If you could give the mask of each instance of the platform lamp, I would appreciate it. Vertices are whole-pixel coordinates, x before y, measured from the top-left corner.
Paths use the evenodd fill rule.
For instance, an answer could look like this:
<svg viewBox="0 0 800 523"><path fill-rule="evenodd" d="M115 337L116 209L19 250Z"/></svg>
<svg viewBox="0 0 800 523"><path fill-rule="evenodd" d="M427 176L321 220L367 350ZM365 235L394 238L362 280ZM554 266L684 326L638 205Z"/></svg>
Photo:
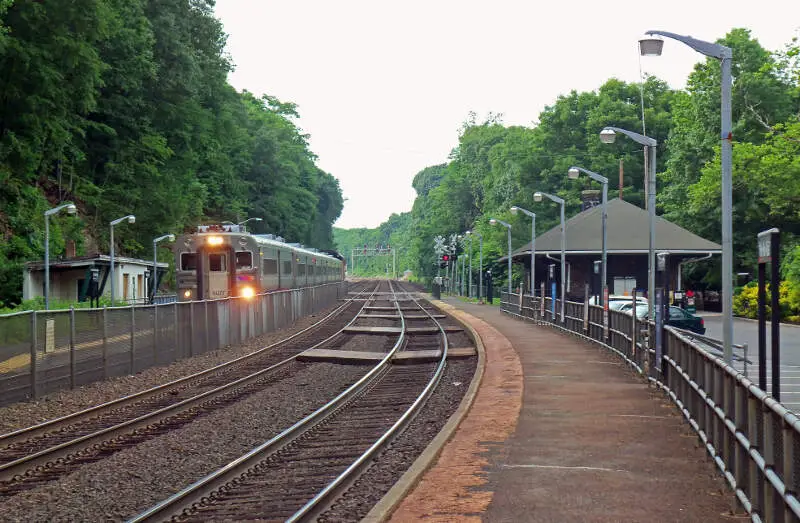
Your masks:
<svg viewBox="0 0 800 523"><path fill-rule="evenodd" d="M469 230L465 233L468 235L476 235L479 239L479 274L478 297L479 302L482 298L482 273L483 275L482 266L482 235L476 231Z"/></svg>
<svg viewBox="0 0 800 523"><path fill-rule="evenodd" d="M602 272L601 279L602 283L600 291L600 305L605 305L605 293L607 286L607 206L608 184L608 178L589 170L576 166L572 166L568 171L568 177L571 179L579 179L580 173L584 173L592 179L602 184Z"/></svg>
<svg viewBox="0 0 800 523"><path fill-rule="evenodd" d="M76 215L77 209L73 203L69 202L44 212L45 224L45 258L44 262L45 266L45 283L44 288L45 310L49 310L49 279L50 281L49 272L49 217L58 213L63 210L66 210L67 214Z"/></svg>
<svg viewBox="0 0 800 523"><path fill-rule="evenodd" d="M489 220L490 225L495 225L500 224L507 228L508 250L508 281L507 285L509 297L509 299L512 292L512 254L511 231L511 225L501 220L495 219L493 218Z"/></svg>
<svg viewBox="0 0 800 523"><path fill-rule="evenodd" d="M534 202L542 202L545 197L556 203L560 204L561 246L561 274L560 278L561 296L561 323L565 322L566 281L565 260L566 235L565 228L565 200L555 195L539 191L534 192Z"/></svg>
<svg viewBox="0 0 800 523"><path fill-rule="evenodd" d="M157 289L156 287L158 279L157 276L157 244L164 240L171 242L175 241L175 234L167 234L156 238L153 241L153 260L152 283L152 300L154 300Z"/></svg>
<svg viewBox="0 0 800 523"><path fill-rule="evenodd" d="M722 272L723 346L725 362L731 364L733 354L733 315L732 311L733 295L732 196L732 74L732 49L726 46L660 30L650 30L645 33L651 38L644 38L639 41L641 55L649 56L660 56L664 42L657 36L662 36L679 41L706 56L720 60L721 70L721 153L721 196L722 214L721 218L722 256Z"/></svg>
<svg viewBox="0 0 800 523"><path fill-rule="evenodd" d="M135 215L128 215L110 222L110 269L109 274L111 281L111 304L114 305L115 295L115 277L114 270L115 256L114 233L114 226L126 221L129 224L135 224Z"/></svg>

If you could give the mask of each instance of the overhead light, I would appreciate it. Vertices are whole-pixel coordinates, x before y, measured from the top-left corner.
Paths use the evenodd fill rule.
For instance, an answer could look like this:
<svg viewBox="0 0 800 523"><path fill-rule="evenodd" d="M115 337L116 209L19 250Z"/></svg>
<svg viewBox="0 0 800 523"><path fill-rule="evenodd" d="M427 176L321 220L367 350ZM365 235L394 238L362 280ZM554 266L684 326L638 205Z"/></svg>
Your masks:
<svg viewBox="0 0 800 523"><path fill-rule="evenodd" d="M515 215L516 215L519 210L520 209L516 206L512 206L510 209L511 213Z"/></svg>
<svg viewBox="0 0 800 523"><path fill-rule="evenodd" d="M578 179L580 175L580 173L579 169L575 167L571 167L568 171L568 177L571 179Z"/></svg>
<svg viewBox="0 0 800 523"><path fill-rule="evenodd" d="M614 130L608 128L604 128L599 134L602 142L608 144L614 143L616 138L616 134Z"/></svg>
<svg viewBox="0 0 800 523"><path fill-rule="evenodd" d="M643 56L659 56L662 54L663 44L663 39L656 37L650 36L639 40L640 54Z"/></svg>
<svg viewBox="0 0 800 523"><path fill-rule="evenodd" d="M135 216L133 215L129 215L131 216L128 216L127 220L129 224L134 224L135 222Z"/></svg>
<svg viewBox="0 0 800 523"><path fill-rule="evenodd" d="M68 204L66 208L66 212L69 214L76 214L77 210L76 206L73 204Z"/></svg>
<svg viewBox="0 0 800 523"><path fill-rule="evenodd" d="M220 236L211 236L207 238L207 244L211 246L217 246L222 245L224 239Z"/></svg>
<svg viewBox="0 0 800 523"><path fill-rule="evenodd" d="M534 195L534 201L537 202L541 202L543 199L543 194L540 192L535 192Z"/></svg>
<svg viewBox="0 0 800 523"><path fill-rule="evenodd" d="M489 220L489 222L491 225L495 225L497 224L497 220L493 218Z"/></svg>

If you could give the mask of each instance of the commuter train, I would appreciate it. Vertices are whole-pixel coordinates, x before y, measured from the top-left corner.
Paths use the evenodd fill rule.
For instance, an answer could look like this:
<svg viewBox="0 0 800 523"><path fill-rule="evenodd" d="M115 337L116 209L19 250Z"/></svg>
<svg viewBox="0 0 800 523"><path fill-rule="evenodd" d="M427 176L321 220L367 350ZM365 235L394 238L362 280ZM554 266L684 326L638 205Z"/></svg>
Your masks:
<svg viewBox="0 0 800 523"><path fill-rule="evenodd" d="M345 263L342 257L333 251L322 252L292 243L285 243L282 238L271 235L251 234L238 225L205 225L197 227L194 232L180 236L175 244L176 268L176 282L179 301L185 301L223 298L233 296L252 297L259 293L272 290L297 288L344 280Z"/></svg>

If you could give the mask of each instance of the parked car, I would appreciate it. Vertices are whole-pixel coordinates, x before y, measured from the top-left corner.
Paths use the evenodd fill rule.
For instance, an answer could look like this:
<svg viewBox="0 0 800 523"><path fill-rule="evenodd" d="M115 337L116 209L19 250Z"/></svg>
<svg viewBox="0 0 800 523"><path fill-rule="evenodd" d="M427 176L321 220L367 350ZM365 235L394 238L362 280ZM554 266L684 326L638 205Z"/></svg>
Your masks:
<svg viewBox="0 0 800 523"><path fill-rule="evenodd" d="M614 310L619 310L622 305L632 303L632 296L620 295L609 295L609 309ZM637 296L636 299L637 303L649 304L646 298L642 296ZM595 296L591 296L589 300L589 305L599 305L599 304Z"/></svg>
<svg viewBox="0 0 800 523"><path fill-rule="evenodd" d="M692 314L678 307L673 306L669 306L668 311L668 316L665 320L665 324L681 329L688 330L703 335L706 330L703 318ZM644 320L648 314L648 304L637 304L636 309L636 313L637 319ZM621 307L619 310L630 314L633 304L629 302Z"/></svg>

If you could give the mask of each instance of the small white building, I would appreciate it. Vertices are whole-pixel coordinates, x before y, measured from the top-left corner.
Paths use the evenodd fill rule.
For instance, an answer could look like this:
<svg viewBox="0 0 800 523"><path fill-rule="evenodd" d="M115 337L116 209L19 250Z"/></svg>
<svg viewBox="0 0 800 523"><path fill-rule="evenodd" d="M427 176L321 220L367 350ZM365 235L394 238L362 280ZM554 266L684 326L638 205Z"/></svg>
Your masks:
<svg viewBox="0 0 800 523"><path fill-rule="evenodd" d="M100 295L110 299L111 295L109 276L110 256L106 255L50 260L50 299L78 302L87 300L93 268L98 272L98 286ZM137 259L115 256L115 267L114 272L116 301L125 301L129 303L145 301L149 294L149 290L152 284L153 262ZM39 296L44 296L44 261L26 262L23 275L23 299L27 300ZM158 282L168 270L168 263L157 262Z"/></svg>

